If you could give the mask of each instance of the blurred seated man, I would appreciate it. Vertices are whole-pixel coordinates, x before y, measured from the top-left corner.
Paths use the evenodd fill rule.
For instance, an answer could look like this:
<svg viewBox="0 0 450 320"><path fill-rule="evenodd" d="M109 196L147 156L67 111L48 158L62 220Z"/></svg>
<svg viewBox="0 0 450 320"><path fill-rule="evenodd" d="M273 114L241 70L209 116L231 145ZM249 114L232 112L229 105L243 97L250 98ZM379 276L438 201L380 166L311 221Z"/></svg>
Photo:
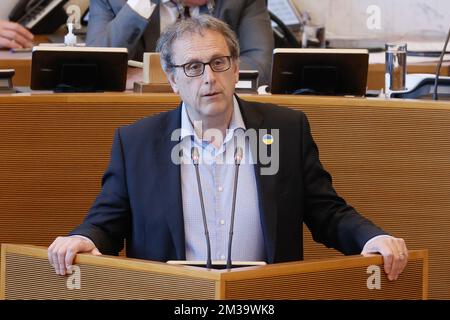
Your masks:
<svg viewBox="0 0 450 320"><path fill-rule="evenodd" d="M188 16L196 16L203 13L212 15L224 21L237 33L241 49L240 66L242 70L259 70L259 85L269 84L273 46L273 35L267 9L264 0L149 0L91 0L87 36L86 42L88 46L127 47L130 54L130 59L142 60L143 52L151 52L155 50L156 43L161 31L181 17Z"/></svg>
<svg viewBox="0 0 450 320"><path fill-rule="evenodd" d="M207 14L180 21L165 29L158 43L162 66L174 91L180 95L182 102L176 109L137 121L116 131L109 165L103 177L101 190L83 223L72 231L69 236L56 238L48 250L49 261L58 274L65 275L76 254L82 252L97 254L118 254L126 241L126 252L129 257L157 261L180 260L205 260L208 251L205 239L205 230L209 229L212 260L224 260L227 254L228 238L231 222L235 220L231 255L233 261L264 261L271 263L303 260L303 223L310 229L315 240L346 254L380 252L384 260L384 268L390 280L396 280L407 264L408 252L404 240L391 236L361 215L334 191L331 177L321 164L317 147L312 137L307 117L301 112L273 105L242 100L234 94L239 74L239 46L236 36L224 22ZM230 217L235 202L235 219ZM233 202L235 182L237 186L236 198ZM203 207L206 218L202 220ZM266 157L270 150L270 162Z"/></svg>
<svg viewBox="0 0 450 320"><path fill-rule="evenodd" d="M34 37L32 33L28 30L19 24L12 22L8 21L8 17L10 13L15 6L19 1L17 0L0 0L0 48L5 48L9 49L14 48L30 48L34 45L32 41Z"/></svg>

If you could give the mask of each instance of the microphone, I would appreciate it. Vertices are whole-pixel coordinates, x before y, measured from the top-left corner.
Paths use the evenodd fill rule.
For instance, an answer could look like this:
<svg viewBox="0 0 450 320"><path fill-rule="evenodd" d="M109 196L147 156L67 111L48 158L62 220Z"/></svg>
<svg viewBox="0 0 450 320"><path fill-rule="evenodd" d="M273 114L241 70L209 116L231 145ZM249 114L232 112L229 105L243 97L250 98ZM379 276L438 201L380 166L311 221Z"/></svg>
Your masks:
<svg viewBox="0 0 450 320"><path fill-rule="evenodd" d="M206 216L202 191L200 178L198 166L199 164L199 155L198 148L196 147L192 147L191 150L191 157L195 168L198 188L199 195L202 213L203 222L206 241L207 247L207 255L206 266L209 270L212 266L211 253L210 240L208 228L206 218Z"/></svg>
<svg viewBox="0 0 450 320"><path fill-rule="evenodd" d="M229 233L228 248L227 265L227 269L231 269L232 265L231 256L232 241L234 228L234 224L235 210L237 190L238 180L239 169L241 161L243 157L243 151L241 147L237 146L236 146L234 158L235 164L235 174L233 191L233 195L231 215ZM237 141L235 136L235 142Z"/></svg>
<svg viewBox="0 0 450 320"><path fill-rule="evenodd" d="M449 40L450 36L450 29L449 29L445 43L442 51L440 57L439 62L436 69L436 74L434 86L433 95L433 100L438 100L438 94L437 90L438 86L439 76L440 71L443 60Z"/></svg>

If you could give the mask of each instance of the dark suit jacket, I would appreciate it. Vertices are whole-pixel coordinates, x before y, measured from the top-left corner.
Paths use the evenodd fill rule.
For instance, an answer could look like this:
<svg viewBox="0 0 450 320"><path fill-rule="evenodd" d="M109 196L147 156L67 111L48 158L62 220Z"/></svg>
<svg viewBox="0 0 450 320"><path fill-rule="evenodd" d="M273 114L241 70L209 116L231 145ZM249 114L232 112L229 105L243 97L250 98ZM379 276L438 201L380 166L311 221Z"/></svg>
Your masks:
<svg viewBox="0 0 450 320"><path fill-rule="evenodd" d="M130 59L142 59L143 52L154 51L156 40L159 36L159 27L151 27L148 20L139 15L126 4L127 0L90 0L90 14L86 42L88 46L121 47L128 47ZM214 16L226 22L237 34L241 50L241 69L247 69L258 70L260 75L260 84L269 84L270 79L272 55L274 43L270 20L265 4L265 0L215 0Z"/></svg>
<svg viewBox="0 0 450 320"><path fill-rule="evenodd" d="M127 239L127 255L131 257L161 261L185 259L185 243L180 180L180 167L171 162L171 151L178 141L170 141L171 133L181 126L181 108L141 120L131 125L118 129L115 134L110 163L103 178L101 192L83 223L70 234L80 234L91 238L103 254L117 254L123 246L123 239ZM331 177L320 163L317 147L313 140L306 116L300 112L267 104L254 103L238 100L247 129L279 129L280 164L278 174L270 176L260 174L260 164L255 165L255 169L267 259L268 263L299 260L303 259L303 244L302 231L303 221L310 228L315 240L346 254L359 254L367 240L384 232L359 214L337 195L331 184Z"/></svg>

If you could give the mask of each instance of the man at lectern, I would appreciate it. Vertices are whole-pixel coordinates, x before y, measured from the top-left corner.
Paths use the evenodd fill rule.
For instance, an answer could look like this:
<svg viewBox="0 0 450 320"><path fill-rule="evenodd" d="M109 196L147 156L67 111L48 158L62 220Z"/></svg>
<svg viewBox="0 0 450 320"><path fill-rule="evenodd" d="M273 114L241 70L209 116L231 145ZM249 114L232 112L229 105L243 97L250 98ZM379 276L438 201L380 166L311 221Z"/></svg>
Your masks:
<svg viewBox="0 0 450 320"><path fill-rule="evenodd" d="M303 259L302 223L307 225L316 241L347 254L382 253L384 260L384 268L390 280L396 279L406 266L408 253L403 239L392 237L358 213L337 194L332 186L331 177L321 164L317 147L312 137L306 116L301 112L272 105L243 101L233 93L239 72L239 46L235 35L226 24L207 15L179 21L165 30L158 42L162 65L172 87L182 98L182 103L175 110L144 119L116 130L109 165L103 177L101 191L84 221L66 237L58 237L50 246L48 252L50 262L58 274L64 275L77 253L85 252L117 255L123 248L126 239L126 256L157 261L180 260L205 260L208 251L215 260L225 260L230 241L229 231L234 225L231 256L233 260L250 261L283 262Z"/></svg>

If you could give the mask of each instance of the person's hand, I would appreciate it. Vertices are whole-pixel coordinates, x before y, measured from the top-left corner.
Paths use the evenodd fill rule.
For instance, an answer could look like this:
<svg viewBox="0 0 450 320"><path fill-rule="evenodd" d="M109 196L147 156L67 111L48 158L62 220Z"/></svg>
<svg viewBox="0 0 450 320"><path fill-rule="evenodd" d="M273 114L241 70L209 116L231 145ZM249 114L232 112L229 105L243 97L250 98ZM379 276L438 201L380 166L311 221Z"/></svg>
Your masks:
<svg viewBox="0 0 450 320"><path fill-rule="evenodd" d="M48 259L50 263L55 270L56 274L63 275L67 273L68 268L70 268L73 262L74 258L77 253L90 253L94 255L101 255L101 254L92 242L88 240L81 237L73 236L67 237L57 237L52 244L48 247Z"/></svg>
<svg viewBox="0 0 450 320"><path fill-rule="evenodd" d="M380 253L383 257L384 265L384 269L387 275L389 280L397 280L399 276L407 265L408 257L408 251L404 240L400 238L396 238L386 235L375 237L369 240L364 247L361 253L363 255L368 255L372 253Z"/></svg>
<svg viewBox="0 0 450 320"><path fill-rule="evenodd" d="M20 24L13 22L2 20L0 20L0 48L31 48L33 45L32 41L34 37L33 34Z"/></svg>

